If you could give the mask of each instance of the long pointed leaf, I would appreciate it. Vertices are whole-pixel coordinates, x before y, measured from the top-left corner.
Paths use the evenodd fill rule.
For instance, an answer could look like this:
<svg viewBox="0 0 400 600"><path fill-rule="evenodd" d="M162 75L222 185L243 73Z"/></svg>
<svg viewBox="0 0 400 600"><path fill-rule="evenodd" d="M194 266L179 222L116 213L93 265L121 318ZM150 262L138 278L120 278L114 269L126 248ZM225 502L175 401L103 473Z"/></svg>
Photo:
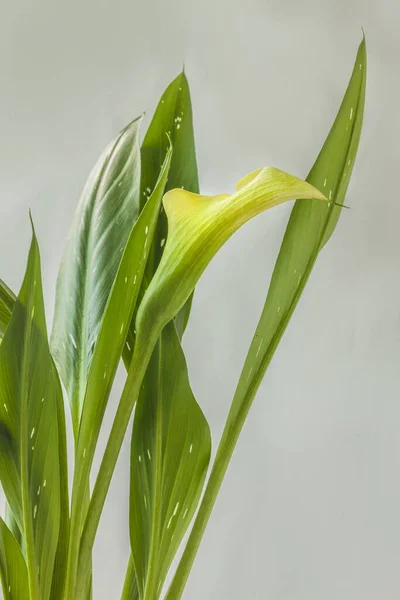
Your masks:
<svg viewBox="0 0 400 600"><path fill-rule="evenodd" d="M251 345L235 395L227 426L233 425L248 409L306 284L319 252L332 234L337 223L345 196L356 157L362 126L365 96L366 74L366 47L363 39L358 51L352 75L339 112L325 143L306 180L324 193L333 203L327 205L315 201L307 202L297 201L292 212L272 277L265 305Z"/></svg>
<svg viewBox="0 0 400 600"><path fill-rule="evenodd" d="M156 183L164 156L167 149L169 136L174 149L167 183L165 192L178 187L198 194L199 188L194 135L192 110L189 86L185 73L183 71L169 84L160 99L142 144L141 151L141 206L145 204ZM146 288L157 267L163 252L167 235L167 220L162 208L147 265L144 283ZM176 317L178 333L182 336L188 320L191 306L191 298ZM135 336L135 327L133 319L127 341L130 346L125 348L124 357L125 363L129 365L132 354Z"/></svg>
<svg viewBox="0 0 400 600"><path fill-rule="evenodd" d="M67 448L65 418L63 403L61 401L57 403L58 425L59 440L60 482L60 528L57 553L55 562L51 595L52 599L57 600L59 597L63 588L66 563L66 557L68 540L69 524L69 506ZM7 310L3 313L8 317L2 321L7 329L15 303L16 297L12 291L4 282L0 280L0 302ZM20 545L23 543L22 533L12 512L10 505L6 502L6 523L11 532Z"/></svg>
<svg viewBox="0 0 400 600"><path fill-rule="evenodd" d="M208 424L191 391L185 359L174 324L170 322L163 331L149 365L135 412L131 450L130 534L133 561L141 599L152 600L158 598L169 567L193 515L203 486L211 451L211 439Z"/></svg>
<svg viewBox="0 0 400 600"><path fill-rule="evenodd" d="M70 548L70 560L75 563L75 567L71 567L72 572L77 568L80 527L80 522L83 516L81 507L83 487L88 478L101 425L114 377L123 349L126 337L138 296L157 220L168 173L172 152L171 146L167 152L158 182L150 198L132 229L105 310L97 343L95 349L89 375L85 398L77 451L77 466L74 478L72 505L72 524L76 552ZM69 590L71 594L74 586L72 577ZM83 576L86 568L82 570Z"/></svg>
<svg viewBox="0 0 400 600"><path fill-rule="evenodd" d="M141 204L144 205L157 180L161 162L167 146L167 134L172 141L174 149L170 167L166 191L175 188L184 188L192 192L198 192L199 188L194 136L192 110L189 86L185 73L181 73L169 84L160 99L142 145L141 152ZM162 255L167 235L167 225L165 216L162 211L160 215L148 261L142 289L142 296L153 275ZM191 302L191 297L175 318L176 327L180 337L182 337L190 314ZM124 350L124 360L127 367L130 365L135 339L134 317L127 339L127 344ZM136 578L130 561L126 576L126 585L124 589L137 589L134 581L130 582L130 578ZM148 385L145 379L144 386Z"/></svg>
<svg viewBox="0 0 400 600"><path fill-rule="evenodd" d="M75 436L77 435L89 370L101 322L112 285L130 232L139 212L140 171L139 128L141 119L137 119L122 131L102 155L91 173L79 202L58 277L54 323L51 342L53 355L68 395L72 413Z"/></svg>
<svg viewBox="0 0 400 600"><path fill-rule="evenodd" d="M59 538L61 493L60 484L58 407L62 402L61 389L57 373L50 354L47 338L42 290L39 252L34 232L25 277L0 349L0 420L1 434L0 475L4 491L20 529L24 534L28 567L30 592L32 600L49 598L55 557Z"/></svg>

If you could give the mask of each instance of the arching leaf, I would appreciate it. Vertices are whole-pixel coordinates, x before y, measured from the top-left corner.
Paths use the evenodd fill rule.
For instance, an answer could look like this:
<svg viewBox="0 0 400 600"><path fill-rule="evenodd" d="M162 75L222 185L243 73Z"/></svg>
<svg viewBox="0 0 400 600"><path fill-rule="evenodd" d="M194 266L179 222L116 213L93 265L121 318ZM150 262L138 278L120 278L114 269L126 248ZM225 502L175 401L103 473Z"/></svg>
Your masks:
<svg viewBox="0 0 400 600"><path fill-rule="evenodd" d="M330 201L328 204L315 201L309 202L297 201L292 211L272 277L265 305L250 348L237 388L228 420L224 440L229 439L231 427L236 427L236 419L242 420L248 410L309 277L319 252L331 235L337 223L350 179L356 156L361 132L364 111L366 76L366 56L365 39L359 48L351 78L337 117L315 163L306 180L326 195Z"/></svg>

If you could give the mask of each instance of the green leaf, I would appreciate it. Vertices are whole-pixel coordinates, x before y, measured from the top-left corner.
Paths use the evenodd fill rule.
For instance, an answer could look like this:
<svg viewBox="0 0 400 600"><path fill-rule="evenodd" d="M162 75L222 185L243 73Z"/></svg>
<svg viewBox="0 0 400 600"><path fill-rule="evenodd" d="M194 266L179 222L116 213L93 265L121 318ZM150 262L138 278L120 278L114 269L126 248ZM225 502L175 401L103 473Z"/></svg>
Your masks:
<svg viewBox="0 0 400 600"><path fill-rule="evenodd" d="M19 528L23 532L28 566L30 594L32 600L48 600L50 593L55 556L57 551L60 525L60 506L62 501L60 487L60 462L59 455L60 439L58 413L62 408L62 394L57 372L51 357L48 344L43 301L39 251L34 232L25 277L0 349L0 428L1 432L0 475L3 488Z"/></svg>
<svg viewBox="0 0 400 600"><path fill-rule="evenodd" d="M343 204L356 156L361 132L364 108L366 77L366 56L365 39L359 47L353 72L339 112L321 151L307 178L308 182L327 195L331 202L327 205L316 201L306 202L298 200L292 211L272 277L265 305L243 368L227 423L225 439L229 438L231 427L248 412L252 401L306 284L319 252L332 234L342 209L338 206Z"/></svg>
<svg viewBox="0 0 400 600"><path fill-rule="evenodd" d="M71 407L75 437L77 435L87 380L94 350L105 308L128 237L139 211L140 179L140 165L139 132L140 118L128 125L107 148L94 168L86 184L77 209L58 277L54 323L51 342L53 355L66 390Z"/></svg>
<svg viewBox="0 0 400 600"><path fill-rule="evenodd" d="M0 517L0 576L2 585L4 600L30 600L27 567L20 547L12 534L2 519Z"/></svg>
<svg viewBox="0 0 400 600"><path fill-rule="evenodd" d="M75 548L70 545L70 560L76 564L70 568L73 573L77 566L78 557L80 528L82 517L82 505L85 482L88 478L101 425L107 402L138 296L149 251L156 225L169 168L172 152L171 146L167 152L159 179L150 198L132 229L105 310L90 369L84 404L77 448L77 465L74 476L72 504L72 523ZM68 592L73 595L73 574Z"/></svg>
<svg viewBox="0 0 400 600"><path fill-rule="evenodd" d="M4 336L4 335L9 323L16 298L14 294L10 289L5 283L4 281L0 279L0 342Z"/></svg>
<svg viewBox="0 0 400 600"><path fill-rule="evenodd" d="M161 97L143 142L141 150L141 200L144 205L157 180L161 161L165 153L168 141L167 136L172 140L174 150L170 167L166 191L175 188L182 188L194 192L199 192L198 175L195 149L192 110L189 87L185 74L181 73L169 85ZM140 299L152 278L160 260L167 235L167 224L165 214L161 210L144 278ZM181 338L188 322L191 305L191 297L176 317L175 321L178 333ZM127 339L127 345L124 350L124 360L127 367L130 365L135 339L134 317ZM129 589L135 577L131 561L126 576L126 589Z"/></svg>
<svg viewBox="0 0 400 600"><path fill-rule="evenodd" d="M175 188L182 188L195 193L199 193L199 188L194 136L192 109L189 86L185 73L181 72L168 86L161 97L141 147L141 204L144 205L157 180L162 162L167 149L169 136L174 149L168 179L166 186L166 192ZM163 210L161 210L146 270L144 283L147 288L151 280L162 256L167 236L167 220ZM188 320L191 306L190 298L176 318L178 333L182 336ZM135 333L135 326L133 320L128 337L129 346L133 348ZM124 358L128 365L132 354L127 347Z"/></svg>
<svg viewBox="0 0 400 600"><path fill-rule="evenodd" d="M16 299L15 295L10 288L6 285L4 281L0 279L0 343L8 326ZM6 502L5 511L5 518L6 524L17 541L20 543L22 542L21 532L19 529L18 524L12 512L10 505Z"/></svg>
<svg viewBox="0 0 400 600"><path fill-rule="evenodd" d="M161 166L168 147L167 134L171 140L174 149L166 191L180 187L198 194L199 187L194 138L192 110L188 81L183 71L167 87L160 100L141 147L141 159L142 163L141 176L141 203L143 207L157 181Z"/></svg>
<svg viewBox="0 0 400 600"><path fill-rule="evenodd" d="M211 451L211 438L208 424L191 391L185 359L174 324L170 322L164 329L150 362L135 412L131 449L130 535L133 561L141 599L154 600L159 597L167 572L196 508L205 478Z"/></svg>
<svg viewBox="0 0 400 600"><path fill-rule="evenodd" d="M62 401L57 403L59 443L60 473L60 530L52 584L51 598L57 600L63 588L66 564L66 560L69 526L69 507L67 447L64 409ZM4 312L8 317L2 321L5 325L5 330L8 325L16 299L15 295L12 291L4 282L0 280L0 312L2 311L1 306L7 307L7 312ZM6 523L15 538L20 545L23 542L22 533L12 512L10 505L6 502Z"/></svg>
<svg viewBox="0 0 400 600"><path fill-rule="evenodd" d="M178 189L169 191L164 197L163 203L168 220L168 236L164 252L158 268L148 287L138 311L136 320L137 340L142 336L144 342L149 331L155 328L159 331L174 317L188 299L201 275L215 254L230 236L242 225L257 214L278 204L295 198L299 196L312 199L326 200L325 196L309 184L276 168L270 167L252 172L238 182L236 193L232 195L202 196Z"/></svg>
<svg viewBox="0 0 400 600"><path fill-rule="evenodd" d="M137 315L137 335L127 379L120 400L106 448L98 473L82 535L80 558L80 570L84 571L87 565L101 513L126 430L151 356L163 328L175 315L190 295L200 275L214 254L231 233L249 218L264 209L297 195L299 190L312 197L325 197L303 181L273 169L262 169L258 177L253 175L253 181L245 185L241 181L240 191L232 197L233 221L230 215L220 230L221 216L230 212L226 205L217 203L221 210L221 214L210 209L209 227L204 227L205 220L196 218L193 207L201 205L202 198L193 194L188 206L183 202L181 193L188 194L182 190L172 191L164 196L164 206L167 196L171 195L168 200L171 211L169 217L174 213L174 234L169 226L168 239L164 255L139 308ZM178 193L177 211L170 205ZM186 229L188 243L184 242ZM183 252L176 251L178 245ZM179 289L179 278L183 284ZM181 212L182 219L176 218ZM167 254L169 242L171 247ZM213 224L217 224L216 231Z"/></svg>
<svg viewBox="0 0 400 600"><path fill-rule="evenodd" d="M264 308L243 368L206 489L190 536L165 600L179 600L181 596L219 490L247 415L259 386L304 288L320 250L332 234L338 219L350 178L358 147L362 125L365 97L366 73L366 49L364 39L359 48L352 76L338 114L326 141L306 181L328 195L329 204L313 201L296 200L274 270Z"/></svg>

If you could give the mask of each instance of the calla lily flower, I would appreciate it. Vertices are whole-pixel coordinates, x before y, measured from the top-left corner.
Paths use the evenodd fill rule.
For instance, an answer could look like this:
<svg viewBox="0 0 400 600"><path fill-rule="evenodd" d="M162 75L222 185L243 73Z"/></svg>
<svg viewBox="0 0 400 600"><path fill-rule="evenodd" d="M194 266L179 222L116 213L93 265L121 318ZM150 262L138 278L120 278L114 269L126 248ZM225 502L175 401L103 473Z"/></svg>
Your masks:
<svg viewBox="0 0 400 600"><path fill-rule="evenodd" d="M203 196L180 189L174 189L166 193L163 199L163 203L168 222L168 235L163 255L158 268L144 296L137 315L136 325L137 335L146 338L151 330L155 327L158 333L178 312L190 295L201 275L213 257L220 248L239 227L256 215L283 202L299 198L327 200L325 196L310 184L298 178L273 167L268 167L254 171L243 178L236 185L236 193L232 195Z"/></svg>

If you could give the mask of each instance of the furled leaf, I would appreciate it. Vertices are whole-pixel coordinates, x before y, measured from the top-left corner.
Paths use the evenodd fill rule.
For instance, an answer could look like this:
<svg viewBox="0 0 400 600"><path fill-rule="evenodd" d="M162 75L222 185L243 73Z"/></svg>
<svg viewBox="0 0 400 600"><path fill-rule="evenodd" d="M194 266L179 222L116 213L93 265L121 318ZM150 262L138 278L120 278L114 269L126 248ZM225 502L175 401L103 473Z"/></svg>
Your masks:
<svg viewBox="0 0 400 600"><path fill-rule="evenodd" d="M8 326L11 316L12 311L16 298L13 293L3 280L0 279L0 342L4 336L6 330Z"/></svg>
<svg viewBox="0 0 400 600"><path fill-rule="evenodd" d="M243 224L255 215L276 205L300 196L322 200L326 200L325 196L309 184L276 168L270 167L252 172L237 183L237 193L231 195L220 195L212 197L202 196L182 190L172 190L164 196L163 202L168 221L168 236L164 253L158 268L145 294L138 311L136 322L137 338L140 334L145 338L156 325L160 330L177 314L188 298L202 273L214 255L231 235Z"/></svg>
<svg viewBox="0 0 400 600"><path fill-rule="evenodd" d="M2 585L4 600L30 600L27 568L23 554L19 545L3 520L0 517L0 576Z"/></svg>
<svg viewBox="0 0 400 600"><path fill-rule="evenodd" d="M83 517L81 506L84 483L88 478L100 429L110 391L125 342L126 337L136 303L145 268L149 250L155 230L172 154L172 147L170 147L164 160L159 179L149 199L132 229L105 310L90 369L83 410L77 450L77 467L75 471L72 504L72 519L74 519L74 508L80 521ZM77 538L76 532L80 530L80 525L73 522L75 529L75 543ZM78 562L78 551L73 559Z"/></svg>
<svg viewBox="0 0 400 600"><path fill-rule="evenodd" d="M43 301L39 251L34 232L25 277L0 349L0 475L3 488L19 528L24 533L31 597L45 600L49 599L55 557L59 538L61 493L60 489L59 432L58 410L62 403L62 395L57 373L50 354L47 338Z"/></svg>
<svg viewBox="0 0 400 600"><path fill-rule="evenodd" d="M304 202L298 199L292 211L272 277L265 305L243 368L235 395L224 435L225 441L231 437L231 428L236 428L248 411L270 361L291 317L307 281L319 252L333 232L339 217L356 157L362 126L365 96L366 74L366 56L365 39L359 47L353 72L341 106L332 128L308 177L307 181L326 195L331 202L327 204L316 201Z"/></svg>
<svg viewBox="0 0 400 600"><path fill-rule="evenodd" d="M158 598L169 567L193 515L202 489L210 457L211 441L208 424L191 391L185 359L173 321L165 327L150 362L135 412L131 449L130 535L133 561L141 599L152 600Z"/></svg>
<svg viewBox="0 0 400 600"><path fill-rule="evenodd" d="M75 436L77 435L87 381L93 353L108 297L130 232L139 212L140 171L139 127L141 119L137 119L123 130L105 151L94 168L87 182L77 208L58 277L54 323L51 342L53 355L70 402Z"/></svg>

